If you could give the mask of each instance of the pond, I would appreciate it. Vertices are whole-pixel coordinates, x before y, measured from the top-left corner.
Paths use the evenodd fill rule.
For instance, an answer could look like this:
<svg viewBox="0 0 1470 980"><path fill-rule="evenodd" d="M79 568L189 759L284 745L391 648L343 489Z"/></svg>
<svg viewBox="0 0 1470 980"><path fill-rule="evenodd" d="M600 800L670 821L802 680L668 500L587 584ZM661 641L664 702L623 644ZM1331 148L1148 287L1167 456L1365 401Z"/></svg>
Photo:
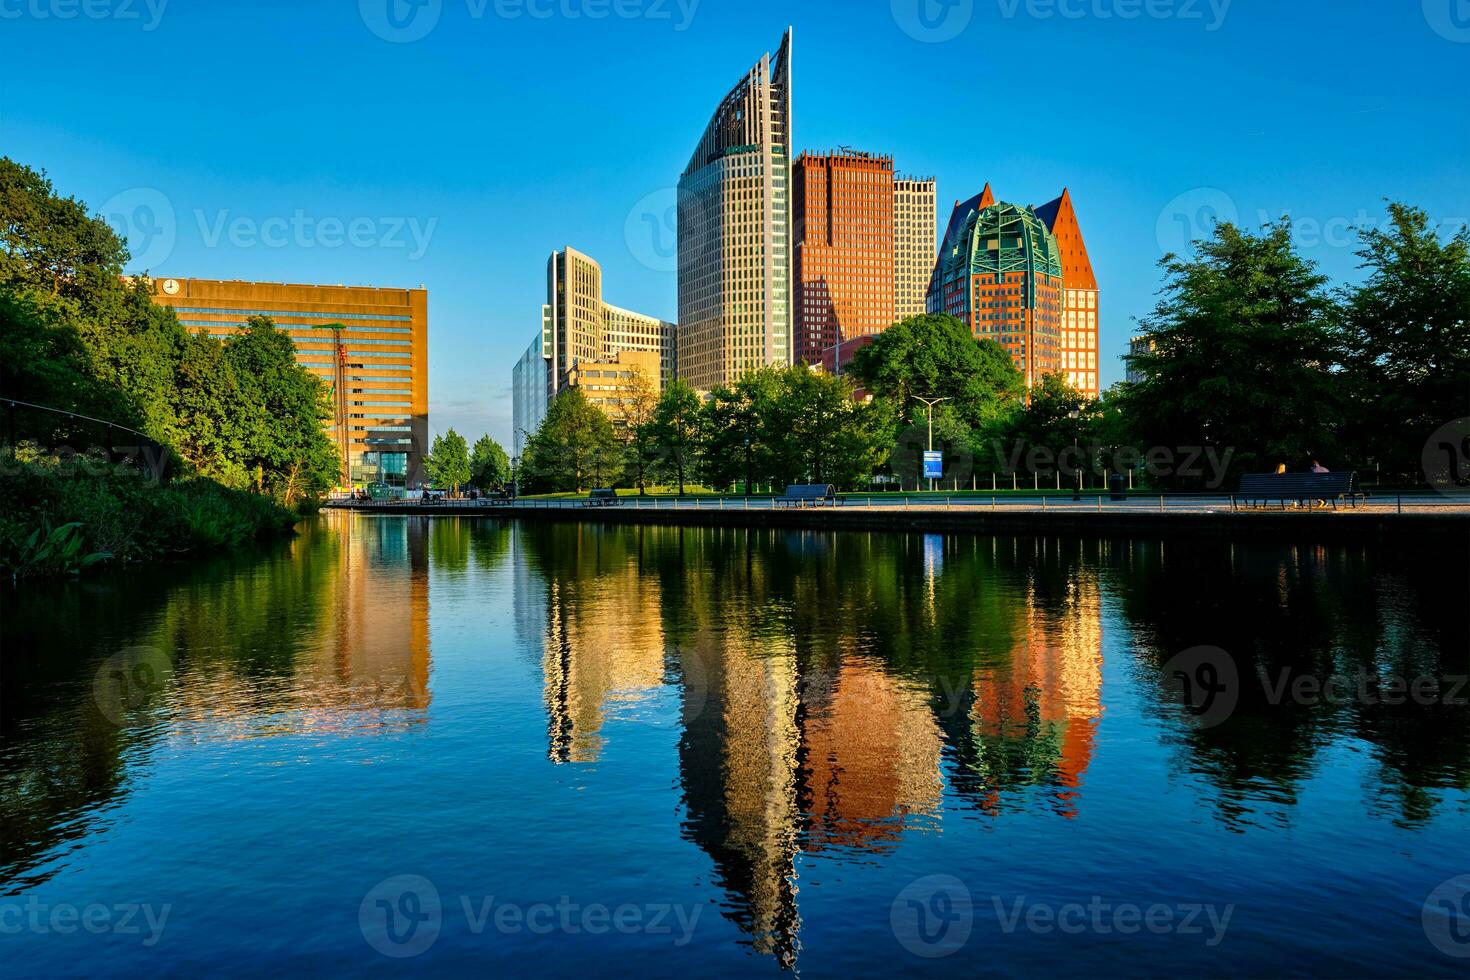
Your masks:
<svg viewBox="0 0 1470 980"><path fill-rule="evenodd" d="M1463 976L1470 965L1470 549L1451 543L1438 555L1389 546L741 530L335 514L305 523L295 539L249 554L0 592L0 943L9 973L36 974L402 970L727 975L896 973Z"/></svg>

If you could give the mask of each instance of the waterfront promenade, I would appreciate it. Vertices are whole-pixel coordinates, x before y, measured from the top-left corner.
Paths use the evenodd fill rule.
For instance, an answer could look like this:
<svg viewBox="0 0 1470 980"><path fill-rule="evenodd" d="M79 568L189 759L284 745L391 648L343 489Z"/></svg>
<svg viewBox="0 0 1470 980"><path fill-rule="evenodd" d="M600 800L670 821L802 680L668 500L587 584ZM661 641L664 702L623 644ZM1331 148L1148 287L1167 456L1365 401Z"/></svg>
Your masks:
<svg viewBox="0 0 1470 980"><path fill-rule="evenodd" d="M790 508L767 496L625 496L613 507L591 507L583 497L521 498L511 505L484 500L408 501L334 501L328 506L368 513L431 516L474 516L629 524L666 524L843 529L1100 533L1140 532L1199 533L1215 536L1297 534L1358 537L1397 534L1421 535L1470 534L1470 495L1455 497L1431 493L1376 496L1350 507L1233 509L1229 495L1169 495L1131 494L1121 501L1090 493L1075 501L1071 495L960 494L950 495L852 494L839 506Z"/></svg>

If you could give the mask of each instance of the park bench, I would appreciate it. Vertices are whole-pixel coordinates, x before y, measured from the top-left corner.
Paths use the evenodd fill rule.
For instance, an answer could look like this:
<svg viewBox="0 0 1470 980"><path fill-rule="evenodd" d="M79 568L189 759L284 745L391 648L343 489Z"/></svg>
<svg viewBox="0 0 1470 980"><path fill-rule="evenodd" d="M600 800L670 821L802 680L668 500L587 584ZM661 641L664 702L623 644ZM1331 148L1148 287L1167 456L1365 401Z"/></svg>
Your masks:
<svg viewBox="0 0 1470 980"><path fill-rule="evenodd" d="M1345 500L1355 507L1357 500L1366 496L1356 490L1356 474L1352 472L1339 472L1323 473L1304 472L1279 474L1247 474L1242 476L1238 493L1232 497L1232 510L1238 506L1265 506L1277 500L1285 510L1288 501L1308 502L1309 508L1318 501L1330 501L1336 510L1338 500Z"/></svg>
<svg viewBox="0 0 1470 980"><path fill-rule="evenodd" d="M486 505L493 507L502 506L508 506L514 503L515 498L507 491L502 489L497 491L487 493L484 498Z"/></svg>
<svg viewBox="0 0 1470 980"><path fill-rule="evenodd" d="M802 507L809 505L817 507L827 504L834 506L841 505L846 499L837 495L833 486L829 484L812 484L810 485L788 485L783 496L775 498L775 506Z"/></svg>
<svg viewBox="0 0 1470 980"><path fill-rule="evenodd" d="M590 489L588 498L584 501L584 506L593 507L600 507L619 506L621 502L615 489L607 488Z"/></svg>

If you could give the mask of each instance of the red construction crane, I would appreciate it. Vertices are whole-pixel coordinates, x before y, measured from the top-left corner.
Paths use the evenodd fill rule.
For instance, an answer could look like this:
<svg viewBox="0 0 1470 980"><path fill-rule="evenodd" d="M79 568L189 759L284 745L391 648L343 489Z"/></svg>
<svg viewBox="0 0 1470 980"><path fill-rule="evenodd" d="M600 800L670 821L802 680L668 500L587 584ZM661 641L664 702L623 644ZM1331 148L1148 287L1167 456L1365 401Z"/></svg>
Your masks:
<svg viewBox="0 0 1470 980"><path fill-rule="evenodd" d="M334 368L332 384L332 398L334 410L335 439L340 459L340 486L351 486L351 478L349 447L350 441L347 352L342 340L342 333L346 328L341 322L319 325L318 329L331 330L334 338Z"/></svg>

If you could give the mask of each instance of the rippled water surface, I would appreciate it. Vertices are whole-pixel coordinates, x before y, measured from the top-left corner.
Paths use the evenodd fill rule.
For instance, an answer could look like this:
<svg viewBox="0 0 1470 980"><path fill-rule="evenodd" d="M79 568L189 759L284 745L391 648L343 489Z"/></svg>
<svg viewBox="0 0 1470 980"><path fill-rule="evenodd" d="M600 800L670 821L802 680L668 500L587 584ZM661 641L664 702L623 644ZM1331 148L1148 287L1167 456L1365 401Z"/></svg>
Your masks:
<svg viewBox="0 0 1470 980"><path fill-rule="evenodd" d="M174 973L330 970L844 976L860 972L1015 975L1465 975L1469 970L1470 841L1470 718L1467 548L1450 541L1442 553L1363 547L583 526L333 514L261 554L0 593L0 973Z"/></svg>

